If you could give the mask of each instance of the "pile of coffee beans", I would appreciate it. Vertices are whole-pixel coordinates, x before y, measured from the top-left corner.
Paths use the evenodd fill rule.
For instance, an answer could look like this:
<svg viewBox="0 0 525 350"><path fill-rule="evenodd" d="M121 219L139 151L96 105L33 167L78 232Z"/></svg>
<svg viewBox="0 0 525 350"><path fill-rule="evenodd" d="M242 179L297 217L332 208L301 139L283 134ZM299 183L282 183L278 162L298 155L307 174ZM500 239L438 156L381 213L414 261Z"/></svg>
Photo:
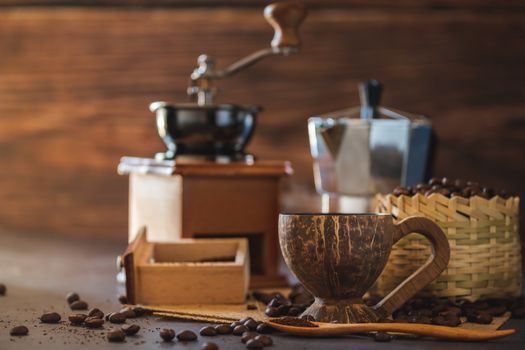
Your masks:
<svg viewBox="0 0 525 350"><path fill-rule="evenodd" d="M464 181L459 179L453 180L445 177L443 178L433 178L428 181L428 183L421 183L414 186L405 187L401 186L398 187L393 190L392 194L396 196L406 195L407 196L411 196L419 193L426 196L436 193L438 193L450 198L458 196L466 198L477 196L487 199L490 199L496 196L499 196L505 199L511 198L514 194L510 193L505 190L497 191L489 187L483 186L476 182L470 181Z"/></svg>
<svg viewBox="0 0 525 350"><path fill-rule="evenodd" d="M409 301L399 309L394 312L393 317L394 322L430 324L453 327L459 326L462 322L462 319L468 322L483 324L488 324L492 323L494 317L501 316L510 310L512 318L523 318L524 310L524 299L521 297L514 299L490 299L473 302L462 300L453 301L445 299L433 298L421 299L423 298L414 298Z"/></svg>
<svg viewBox="0 0 525 350"><path fill-rule="evenodd" d="M269 293L253 292L252 295L255 299L266 304L265 314L270 317L293 316L297 316L303 313L314 301L314 297L299 284L293 287L291 292L287 298L282 293Z"/></svg>

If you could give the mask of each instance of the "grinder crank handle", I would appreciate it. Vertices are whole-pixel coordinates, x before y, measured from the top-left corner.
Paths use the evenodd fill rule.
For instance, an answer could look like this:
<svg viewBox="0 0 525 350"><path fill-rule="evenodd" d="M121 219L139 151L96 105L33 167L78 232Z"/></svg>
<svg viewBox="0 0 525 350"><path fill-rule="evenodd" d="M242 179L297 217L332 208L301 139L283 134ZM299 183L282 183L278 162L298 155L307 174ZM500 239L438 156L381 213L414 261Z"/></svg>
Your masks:
<svg viewBox="0 0 525 350"><path fill-rule="evenodd" d="M273 28L275 32L271 44L272 50L285 54L296 52L300 49L301 42L298 31L299 26L305 18L307 14L307 9L303 4L295 2L281 2L271 4L265 7L264 11L264 15L266 19Z"/></svg>

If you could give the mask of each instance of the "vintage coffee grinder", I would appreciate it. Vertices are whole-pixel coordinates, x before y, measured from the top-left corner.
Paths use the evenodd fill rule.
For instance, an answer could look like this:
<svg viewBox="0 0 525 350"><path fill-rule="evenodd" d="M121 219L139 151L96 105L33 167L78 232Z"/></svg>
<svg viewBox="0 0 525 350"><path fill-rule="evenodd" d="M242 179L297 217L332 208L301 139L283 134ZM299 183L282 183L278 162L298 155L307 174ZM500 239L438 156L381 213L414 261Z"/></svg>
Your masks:
<svg viewBox="0 0 525 350"><path fill-rule="evenodd" d="M214 81L230 76L266 57L274 55L290 55L299 51L298 27L306 15L305 6L293 3L278 3L267 6L263 14L275 31L271 46L243 58L224 69L216 69L214 59L202 54L198 59L198 67L192 72L188 92L196 103L174 104L163 102L155 102L150 105L150 110L155 113L158 132L168 150L157 154L154 159L145 158L123 157L118 168L119 174L129 175L129 240L132 241L141 227L147 226L149 239L159 242L170 242L182 238L218 238L243 237L248 238L251 262L251 286L272 286L286 283L285 279L278 272L279 250L277 230L279 207L279 180L293 171L289 162L281 160L263 161L244 151L245 147L252 137L256 123L258 107L214 103Z"/></svg>

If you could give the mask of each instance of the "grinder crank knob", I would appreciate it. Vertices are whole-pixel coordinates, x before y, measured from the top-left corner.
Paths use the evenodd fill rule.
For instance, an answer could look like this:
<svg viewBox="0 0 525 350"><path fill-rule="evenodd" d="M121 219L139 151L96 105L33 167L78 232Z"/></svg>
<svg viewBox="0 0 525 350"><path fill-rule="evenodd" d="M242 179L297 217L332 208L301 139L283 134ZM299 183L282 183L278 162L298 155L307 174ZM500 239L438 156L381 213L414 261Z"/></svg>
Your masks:
<svg viewBox="0 0 525 350"><path fill-rule="evenodd" d="M284 2L280 3L274 3L265 7L264 11L264 15L266 19L274 29L275 33L271 43L272 48L286 54L298 51L301 43L298 31L299 26L306 16L307 12L306 8L302 3L288 2Z"/></svg>

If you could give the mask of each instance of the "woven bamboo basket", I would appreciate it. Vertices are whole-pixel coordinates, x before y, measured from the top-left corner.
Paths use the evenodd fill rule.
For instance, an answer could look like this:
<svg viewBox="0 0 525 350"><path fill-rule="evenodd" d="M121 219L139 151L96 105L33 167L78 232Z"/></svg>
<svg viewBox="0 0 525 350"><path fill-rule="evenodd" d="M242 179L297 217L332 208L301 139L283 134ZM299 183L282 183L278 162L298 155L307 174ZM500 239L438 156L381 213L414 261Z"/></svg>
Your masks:
<svg viewBox="0 0 525 350"><path fill-rule="evenodd" d="M513 197L506 199L496 196L489 200L477 196L469 198L458 197L448 198L436 192L427 197L420 194L410 196L376 195L377 211L392 214L397 222L409 216L418 215L432 219L442 228L449 240L451 251L451 257L447 269L431 284L418 294L423 297L437 297L460 298L472 301L488 298L502 298L521 295L522 280L520 242L518 227L519 197ZM401 240L394 246L389 260L376 285L377 293L385 295L398 285L410 274L425 263L430 253L429 243L420 235L410 234Z"/></svg>

